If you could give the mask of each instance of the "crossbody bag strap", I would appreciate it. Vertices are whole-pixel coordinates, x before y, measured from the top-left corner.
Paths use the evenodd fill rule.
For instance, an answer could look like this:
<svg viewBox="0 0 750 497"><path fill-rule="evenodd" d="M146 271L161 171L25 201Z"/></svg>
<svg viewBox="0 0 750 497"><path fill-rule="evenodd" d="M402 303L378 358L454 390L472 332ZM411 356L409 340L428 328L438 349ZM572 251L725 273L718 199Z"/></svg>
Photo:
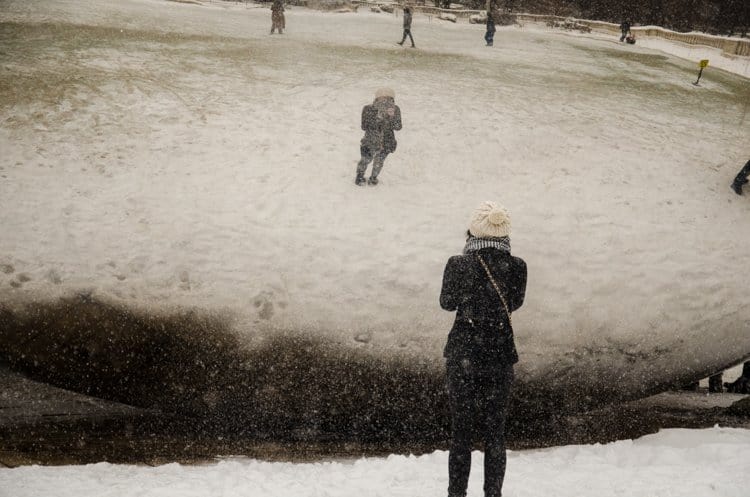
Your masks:
<svg viewBox="0 0 750 497"><path fill-rule="evenodd" d="M509 320L509 325L510 323L512 329L512 320L511 313L507 304L506 300L501 291L490 270L488 266L480 254L476 254L479 261L488 277L488 278L499 297L505 310Z"/></svg>

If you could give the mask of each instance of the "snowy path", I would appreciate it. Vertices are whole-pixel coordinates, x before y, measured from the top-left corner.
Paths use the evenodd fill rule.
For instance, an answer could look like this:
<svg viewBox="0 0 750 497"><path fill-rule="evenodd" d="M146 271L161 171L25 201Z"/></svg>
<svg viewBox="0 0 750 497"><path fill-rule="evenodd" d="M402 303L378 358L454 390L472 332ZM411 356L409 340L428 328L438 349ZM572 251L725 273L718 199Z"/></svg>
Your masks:
<svg viewBox="0 0 750 497"><path fill-rule="evenodd" d="M445 495L447 484L447 452L436 452L421 456L395 456L302 464L272 463L231 457L216 463L188 466L173 464L155 467L113 465L105 463L83 466L43 467L35 466L0 470L0 497L344 497L354 495L361 497L432 497ZM569 446L544 450L510 452L504 494L515 497L712 497L746 497L750 482L750 465L746 456L750 447L750 430L714 428L706 430L668 430L632 441L622 441L605 445ZM474 452L469 497L482 496L482 452Z"/></svg>

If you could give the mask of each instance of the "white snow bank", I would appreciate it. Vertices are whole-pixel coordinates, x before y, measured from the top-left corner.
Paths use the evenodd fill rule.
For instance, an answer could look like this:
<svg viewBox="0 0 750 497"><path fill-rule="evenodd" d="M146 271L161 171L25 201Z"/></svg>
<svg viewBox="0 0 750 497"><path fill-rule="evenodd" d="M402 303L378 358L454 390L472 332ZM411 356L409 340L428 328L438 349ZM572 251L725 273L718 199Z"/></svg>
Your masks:
<svg viewBox="0 0 750 497"><path fill-rule="evenodd" d="M214 463L188 466L173 464L156 467L115 465L104 463L82 466L42 467L32 466L0 470L0 494L4 497L331 497L432 497L445 495L447 486L447 452L438 451L424 456L391 455L385 458L368 458L299 464L266 462L242 458L228 458ZM750 448L750 430L715 428L703 430L671 429L635 440L621 441L604 445L569 446L540 450L510 451L504 494L515 497L553 496L558 497L746 497L750 482L750 466L746 459ZM468 497L482 496L483 454L474 452Z"/></svg>

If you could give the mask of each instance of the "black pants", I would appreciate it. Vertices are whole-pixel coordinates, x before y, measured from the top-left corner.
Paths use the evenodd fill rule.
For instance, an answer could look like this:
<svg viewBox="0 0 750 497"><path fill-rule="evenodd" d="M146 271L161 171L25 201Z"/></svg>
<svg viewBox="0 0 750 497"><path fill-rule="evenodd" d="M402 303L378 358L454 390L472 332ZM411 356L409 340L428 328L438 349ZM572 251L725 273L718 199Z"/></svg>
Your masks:
<svg viewBox="0 0 750 497"><path fill-rule="evenodd" d="M369 163L374 161L370 179L376 179L383 167L385 159L389 153L381 150L373 152L368 147L360 146L361 158L357 166L356 175L357 178L363 178L366 170Z"/></svg>
<svg viewBox="0 0 750 497"><path fill-rule="evenodd" d="M744 184L749 182L747 178L750 174L750 159L740 171L735 178L733 184L737 186L741 189Z"/></svg>
<svg viewBox="0 0 750 497"><path fill-rule="evenodd" d="M487 46L492 46L494 42L495 29L491 29L489 27L486 31L484 39L485 39Z"/></svg>
<svg viewBox="0 0 750 497"><path fill-rule="evenodd" d="M448 493L449 497L465 497L470 473L472 440L480 438L483 442L485 455L484 468L485 472L484 491L486 497L500 497L506 468L506 455L504 431L511 385L514 377L512 365L502 366L492 369L477 370L468 360L460 361L448 360L447 365L447 384L452 421L452 434L449 457L449 482Z"/></svg>
<svg viewBox="0 0 750 497"><path fill-rule="evenodd" d="M411 46L414 47L415 45L413 37L409 28L404 28L403 33L403 35L402 40L398 43L402 45L405 41L407 36L409 37L411 42Z"/></svg>

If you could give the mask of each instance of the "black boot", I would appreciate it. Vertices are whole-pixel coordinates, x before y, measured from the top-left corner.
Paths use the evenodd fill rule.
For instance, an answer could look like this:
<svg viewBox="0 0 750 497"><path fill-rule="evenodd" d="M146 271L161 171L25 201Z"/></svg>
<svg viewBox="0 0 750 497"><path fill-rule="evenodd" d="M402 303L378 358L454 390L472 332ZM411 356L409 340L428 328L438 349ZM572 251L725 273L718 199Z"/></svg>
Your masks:
<svg viewBox="0 0 750 497"><path fill-rule="evenodd" d="M378 180L377 177L373 176L371 176L368 180L368 184L374 186L378 184Z"/></svg>
<svg viewBox="0 0 750 497"><path fill-rule="evenodd" d="M742 195L743 193L742 188L742 184L736 181L731 184L731 186L732 190L738 195Z"/></svg>
<svg viewBox="0 0 750 497"><path fill-rule="evenodd" d="M355 179L355 183L357 186L361 186L365 184L366 182L365 178L361 175L357 175L357 176Z"/></svg>

